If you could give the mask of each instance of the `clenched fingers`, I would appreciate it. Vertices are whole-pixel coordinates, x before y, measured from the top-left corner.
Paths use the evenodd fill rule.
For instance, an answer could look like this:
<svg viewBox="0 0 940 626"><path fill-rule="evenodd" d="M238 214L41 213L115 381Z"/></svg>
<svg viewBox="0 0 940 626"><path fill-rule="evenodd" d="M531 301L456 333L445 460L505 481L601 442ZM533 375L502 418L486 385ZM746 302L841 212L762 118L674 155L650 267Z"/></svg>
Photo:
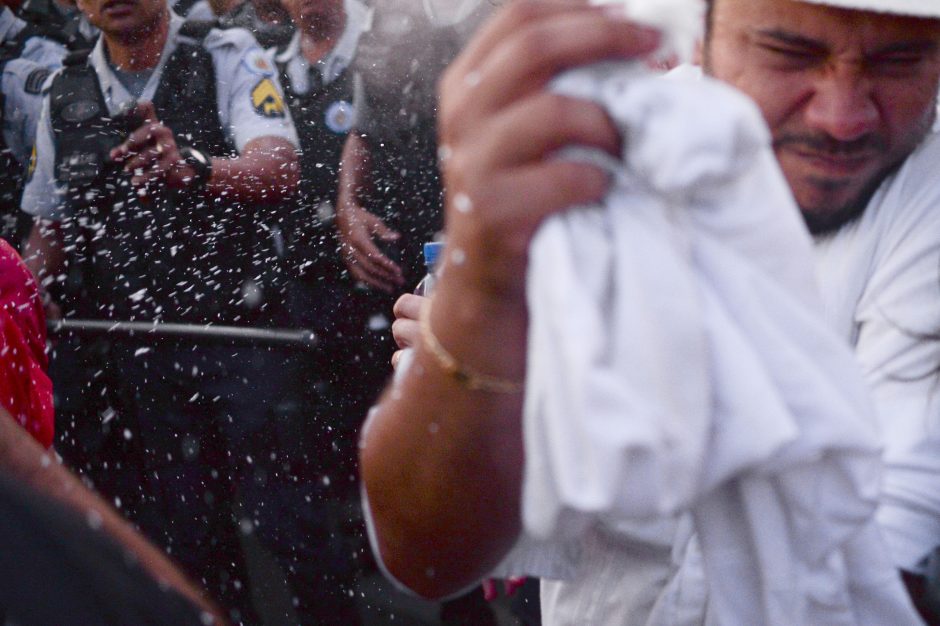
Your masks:
<svg viewBox="0 0 940 626"><path fill-rule="evenodd" d="M444 132L448 136L447 121L461 119L471 123L541 88L554 76L564 70L587 63L611 59L634 59L653 52L659 44L658 32L612 16L610 12L596 7L581 7L576 9L543 15L525 23L514 32L504 33L490 52L478 60L476 65L458 64L447 72L442 82L441 106ZM511 5L506 11L520 10Z"/></svg>
<svg viewBox="0 0 940 626"><path fill-rule="evenodd" d="M596 148L614 156L619 156L621 148L621 135L603 108L594 103L543 91L527 99L514 104L488 122L491 132L479 133L473 138L468 137L464 144L468 149L477 150L484 161L495 167L524 165L532 161L541 160L561 148L572 145ZM527 141L518 141L513 138L524 132Z"/></svg>
<svg viewBox="0 0 940 626"><path fill-rule="evenodd" d="M393 314L396 319L400 319L416 321L419 319L421 311L428 299L427 297L421 296L414 294L403 294L395 303L393 307Z"/></svg>

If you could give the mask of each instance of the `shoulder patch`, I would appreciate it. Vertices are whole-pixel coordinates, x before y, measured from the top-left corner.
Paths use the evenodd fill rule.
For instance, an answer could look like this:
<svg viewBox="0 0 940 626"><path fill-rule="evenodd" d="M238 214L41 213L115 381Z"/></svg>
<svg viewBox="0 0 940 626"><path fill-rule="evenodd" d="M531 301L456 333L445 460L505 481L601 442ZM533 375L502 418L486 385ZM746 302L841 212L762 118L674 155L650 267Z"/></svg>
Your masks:
<svg viewBox="0 0 940 626"><path fill-rule="evenodd" d="M37 165L37 152L36 145L34 142L32 149L28 167L27 172L26 181L28 182L32 179L36 169Z"/></svg>
<svg viewBox="0 0 940 626"><path fill-rule="evenodd" d="M270 78L264 78L254 87L251 93L252 104L256 112L263 117L274 118L280 118L285 117L285 108L282 96L277 88Z"/></svg>
<svg viewBox="0 0 940 626"><path fill-rule="evenodd" d="M350 131L355 121L355 108L350 102L343 100L338 100L330 105L327 109L325 115L325 122L327 127L333 132L337 134L344 134Z"/></svg>
<svg viewBox="0 0 940 626"><path fill-rule="evenodd" d="M36 68L29 73L26 79L24 87L26 93L36 95L40 94L44 85L51 74L51 71L45 68Z"/></svg>
<svg viewBox="0 0 940 626"><path fill-rule="evenodd" d="M275 70L274 65L262 49L255 47L247 52L243 58L243 63L248 71L257 75L268 77L274 76Z"/></svg>

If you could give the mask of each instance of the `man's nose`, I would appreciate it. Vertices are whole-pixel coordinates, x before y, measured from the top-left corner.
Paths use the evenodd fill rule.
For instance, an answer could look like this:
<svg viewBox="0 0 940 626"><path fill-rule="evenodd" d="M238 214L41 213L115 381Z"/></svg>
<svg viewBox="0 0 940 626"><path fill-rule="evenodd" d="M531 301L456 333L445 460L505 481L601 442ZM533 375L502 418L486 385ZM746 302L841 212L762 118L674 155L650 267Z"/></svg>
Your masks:
<svg viewBox="0 0 940 626"><path fill-rule="evenodd" d="M833 138L842 141L849 141L857 139L878 128L880 115L870 82L853 66L836 66L816 81L814 92L805 110L806 122L811 128L825 132Z"/></svg>

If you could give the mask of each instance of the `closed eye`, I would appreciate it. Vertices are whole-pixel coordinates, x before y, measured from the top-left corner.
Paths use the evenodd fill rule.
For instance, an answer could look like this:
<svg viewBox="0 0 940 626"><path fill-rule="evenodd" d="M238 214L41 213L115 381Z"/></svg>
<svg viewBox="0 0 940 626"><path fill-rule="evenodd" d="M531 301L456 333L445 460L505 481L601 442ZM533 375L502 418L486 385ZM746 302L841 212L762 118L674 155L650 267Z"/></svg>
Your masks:
<svg viewBox="0 0 940 626"><path fill-rule="evenodd" d="M818 63L825 56L817 50L800 47L796 47L772 43L765 42L758 43L758 47L768 53L772 62L796 68L804 68Z"/></svg>

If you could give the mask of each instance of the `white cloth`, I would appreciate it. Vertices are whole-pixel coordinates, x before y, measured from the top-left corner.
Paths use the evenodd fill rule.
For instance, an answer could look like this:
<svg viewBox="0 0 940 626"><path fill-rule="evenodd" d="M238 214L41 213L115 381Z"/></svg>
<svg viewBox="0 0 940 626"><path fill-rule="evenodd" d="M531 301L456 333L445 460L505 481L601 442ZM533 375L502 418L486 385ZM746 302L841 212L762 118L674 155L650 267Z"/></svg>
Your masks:
<svg viewBox="0 0 940 626"><path fill-rule="evenodd" d="M219 119L227 138L240 153L249 141L264 136L283 137L296 146L299 142L288 111L284 105L277 73L250 33L242 29L215 30L210 32L203 44L212 57L216 76L217 102ZM55 150L48 96L44 100L36 138L36 161L33 173L25 188L22 203L23 210L32 215L59 221L63 216L63 193L55 181ZM104 39L100 38L91 54L90 62L96 71L110 115L116 114L133 98L111 69L106 57ZM170 29L161 58L144 89L141 100L152 100L159 84L165 64L180 42L199 43L180 35L183 18L171 12ZM255 105L253 93L267 85L266 81L272 84L279 100L279 108L274 115L266 114L265 109Z"/></svg>
<svg viewBox="0 0 940 626"><path fill-rule="evenodd" d="M744 97L712 81L665 81L622 66L600 65L571 72L556 82L561 92L601 102L625 133L623 164L609 163L616 185L602 206L569 211L546 222L532 243L529 282L530 323L525 420L526 467L522 510L525 531L539 541L559 547L551 571L527 571L547 577L592 566L579 557L577 546L588 533L634 536L636 523L689 511L695 527L673 581L707 572L708 599L687 623L742 624L918 624L873 523L880 479L879 440L863 382L848 348L825 327L813 279L811 243L774 158L760 114ZM673 582L647 623L686 624L668 601ZM510 558L529 558L521 547Z"/></svg>

